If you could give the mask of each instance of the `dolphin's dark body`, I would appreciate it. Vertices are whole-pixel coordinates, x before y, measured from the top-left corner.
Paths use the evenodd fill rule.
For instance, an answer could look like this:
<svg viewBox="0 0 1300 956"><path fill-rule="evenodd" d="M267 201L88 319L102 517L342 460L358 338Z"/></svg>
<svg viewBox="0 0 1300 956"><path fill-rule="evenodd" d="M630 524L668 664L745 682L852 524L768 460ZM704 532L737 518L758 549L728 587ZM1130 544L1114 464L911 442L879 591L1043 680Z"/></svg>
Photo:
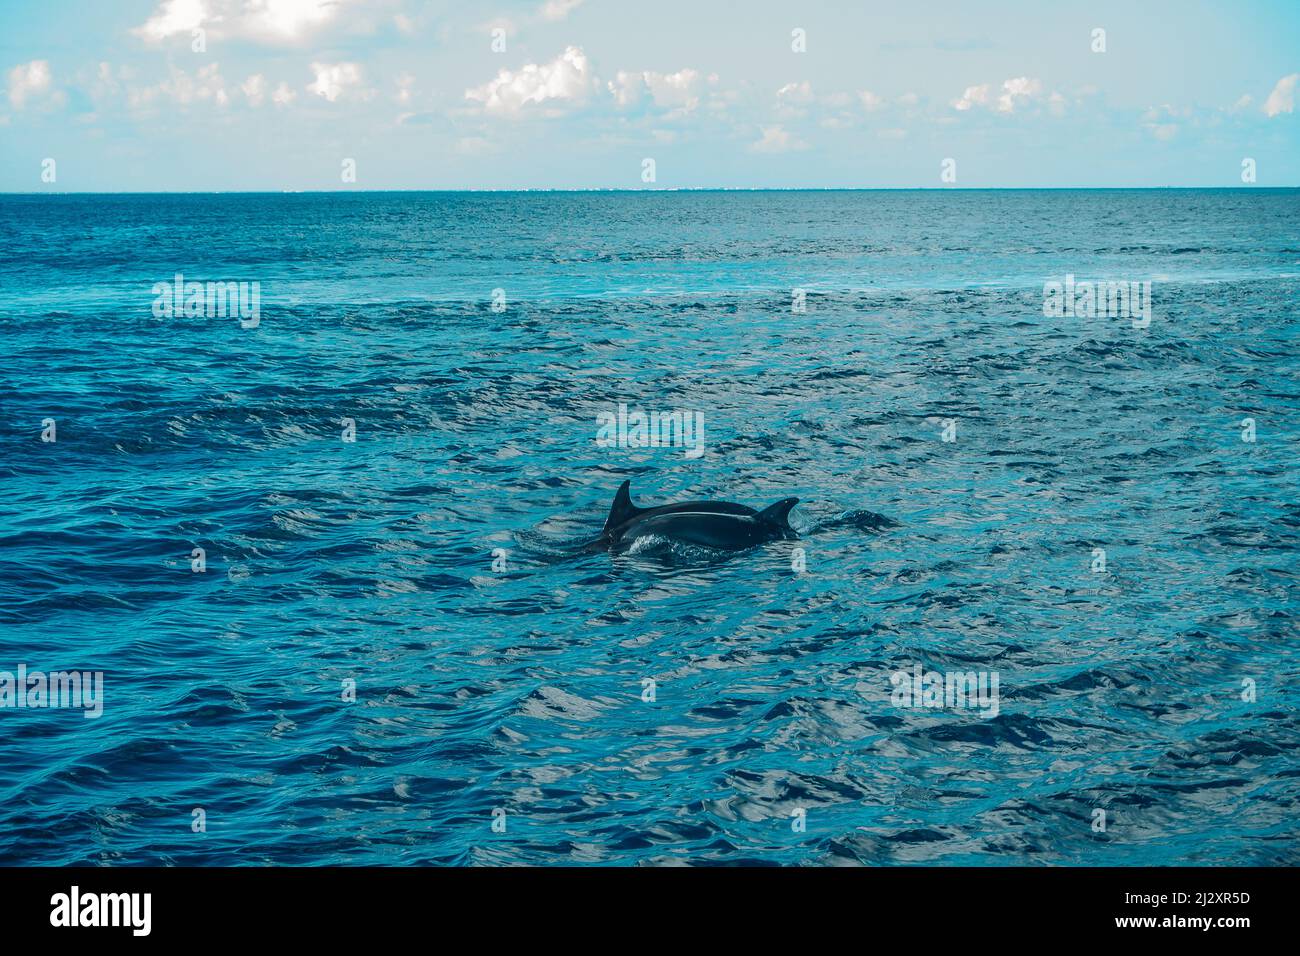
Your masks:
<svg viewBox="0 0 1300 956"><path fill-rule="evenodd" d="M600 537L589 545L590 549L622 549L630 546L636 539L653 535L676 541L722 550L741 550L769 541L798 537L788 522L789 511L798 503L798 498L786 498L761 511L736 503L717 501L695 501L638 509L630 500L630 481L625 481L619 488Z"/></svg>

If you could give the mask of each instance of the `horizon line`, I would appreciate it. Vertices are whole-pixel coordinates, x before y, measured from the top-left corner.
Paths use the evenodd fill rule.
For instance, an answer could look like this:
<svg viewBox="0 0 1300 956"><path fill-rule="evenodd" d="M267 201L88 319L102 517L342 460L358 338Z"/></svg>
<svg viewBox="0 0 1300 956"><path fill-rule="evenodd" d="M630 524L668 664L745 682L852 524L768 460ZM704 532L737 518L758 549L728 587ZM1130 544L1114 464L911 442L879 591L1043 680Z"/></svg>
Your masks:
<svg viewBox="0 0 1300 956"><path fill-rule="evenodd" d="M216 189L142 190L56 190L0 191L0 196L124 196L147 195L247 195L441 193L465 194L480 193L665 193L688 192L924 192L1053 191L1183 191L1206 190L1239 191L1300 190L1300 185L1243 185L1145 186L829 186L753 187L711 186L668 187L486 187L448 188L403 187L382 189L327 188L323 189Z"/></svg>

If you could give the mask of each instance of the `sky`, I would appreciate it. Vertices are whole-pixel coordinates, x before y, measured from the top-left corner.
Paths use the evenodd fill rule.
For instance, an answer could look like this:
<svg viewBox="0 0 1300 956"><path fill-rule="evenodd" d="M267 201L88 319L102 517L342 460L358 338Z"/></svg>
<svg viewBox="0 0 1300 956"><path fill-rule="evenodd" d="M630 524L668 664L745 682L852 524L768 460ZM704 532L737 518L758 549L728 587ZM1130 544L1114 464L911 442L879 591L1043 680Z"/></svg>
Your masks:
<svg viewBox="0 0 1300 956"><path fill-rule="evenodd" d="M970 2L770 2L766 0L460 0L0 0L0 192L54 192L385 189L1300 186L1300 3L1175 0Z"/></svg>

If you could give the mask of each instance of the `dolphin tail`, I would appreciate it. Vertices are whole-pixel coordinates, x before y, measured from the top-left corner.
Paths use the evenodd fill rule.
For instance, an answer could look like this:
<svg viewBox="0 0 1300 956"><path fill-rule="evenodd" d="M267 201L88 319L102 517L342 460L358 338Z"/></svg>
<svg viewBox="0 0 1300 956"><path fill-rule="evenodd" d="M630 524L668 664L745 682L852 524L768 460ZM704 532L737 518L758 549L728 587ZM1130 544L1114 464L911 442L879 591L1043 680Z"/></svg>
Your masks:
<svg viewBox="0 0 1300 956"><path fill-rule="evenodd" d="M625 480L620 486L615 496L610 512L601 533L607 532L635 516L640 510L633 505L630 498L630 480Z"/></svg>
<svg viewBox="0 0 1300 956"><path fill-rule="evenodd" d="M786 498L760 511L756 516L756 520L772 525L784 531L794 532L789 523L789 513L798 502L799 498Z"/></svg>

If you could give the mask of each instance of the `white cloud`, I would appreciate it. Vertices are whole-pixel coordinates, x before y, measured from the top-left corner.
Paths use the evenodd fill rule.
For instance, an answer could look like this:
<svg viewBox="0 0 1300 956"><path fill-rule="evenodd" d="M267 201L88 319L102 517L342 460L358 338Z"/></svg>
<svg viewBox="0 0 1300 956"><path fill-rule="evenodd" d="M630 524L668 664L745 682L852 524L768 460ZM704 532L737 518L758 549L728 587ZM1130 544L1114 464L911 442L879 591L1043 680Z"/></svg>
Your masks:
<svg viewBox="0 0 1300 956"><path fill-rule="evenodd" d="M264 103L266 96L266 82L264 76L260 74L255 74L249 76L240 87L250 106L259 107Z"/></svg>
<svg viewBox="0 0 1300 956"><path fill-rule="evenodd" d="M285 107L292 103L297 97L297 93L288 86L288 84L282 81L273 93L272 98L273 103L278 107Z"/></svg>
<svg viewBox="0 0 1300 956"><path fill-rule="evenodd" d="M544 20L557 21L565 19L571 12L582 4L583 0L548 0L540 8L540 15Z"/></svg>
<svg viewBox="0 0 1300 956"><path fill-rule="evenodd" d="M699 105L699 90L705 78L695 69L686 68L671 74L648 72L643 75L657 106L668 108L679 108L690 111ZM708 82L716 82L717 76L711 75Z"/></svg>
<svg viewBox="0 0 1300 956"><path fill-rule="evenodd" d="M259 39L269 42L294 42L324 26L336 16L345 0L245 0L244 6L245 12L240 32L254 39Z"/></svg>
<svg viewBox="0 0 1300 956"><path fill-rule="evenodd" d="M718 80L716 74L705 77L697 70L686 68L670 74L651 71L632 73L621 71L606 85L614 97L615 103L621 108L636 106L647 94L658 108L690 112L698 107L704 82L714 83Z"/></svg>
<svg viewBox="0 0 1300 956"><path fill-rule="evenodd" d="M203 24L207 15L203 0L164 0L152 16L132 32L150 42L158 42L174 35L181 34L188 35Z"/></svg>
<svg viewBox="0 0 1300 956"><path fill-rule="evenodd" d="M777 90L777 96L779 100L790 103L807 104L813 100L813 91L810 82L804 81L800 83L789 83Z"/></svg>
<svg viewBox="0 0 1300 956"><path fill-rule="evenodd" d="M960 98L952 102L953 107L960 111L966 111L977 105L987 105L990 99L991 89L989 84L967 87Z"/></svg>
<svg viewBox="0 0 1300 956"><path fill-rule="evenodd" d="M1012 112L1020 101L1036 96L1043 90L1041 80L1022 77L1005 80L1003 84L1003 91L998 100L998 110L1002 112Z"/></svg>
<svg viewBox="0 0 1300 956"><path fill-rule="evenodd" d="M1142 115L1141 119L1146 126L1153 127L1162 121L1167 122L1178 119L1190 120L1194 114L1190 107L1177 107L1170 104L1163 104L1159 106L1149 107Z"/></svg>
<svg viewBox="0 0 1300 956"><path fill-rule="evenodd" d="M1179 131L1179 127L1175 120L1181 117L1186 118L1190 117L1191 113L1190 109L1179 109L1168 104L1150 107L1141 115L1142 126L1155 138L1163 142L1167 142L1173 139Z"/></svg>
<svg viewBox="0 0 1300 956"><path fill-rule="evenodd" d="M1293 73L1279 79L1265 102L1263 109L1266 115L1271 118L1283 113L1292 113L1294 109L1296 85L1300 80L1300 73Z"/></svg>
<svg viewBox="0 0 1300 956"><path fill-rule="evenodd" d="M614 97L616 105L622 108L632 107L638 104L644 94L648 93L648 86L645 81L645 73L632 73L619 71L614 80L608 82L607 87Z"/></svg>
<svg viewBox="0 0 1300 956"><path fill-rule="evenodd" d="M1043 91L1043 84L1039 79L1022 76L1005 80L1002 84L1000 93L994 98L993 88L991 84L983 84L967 87L961 96L952 102L952 106L959 111L967 111L975 107L996 108L998 112L1011 113L1025 103L1039 99ZM1064 99L1054 95L1054 99L1049 102L1049 106L1055 113L1064 109Z"/></svg>
<svg viewBox="0 0 1300 956"><path fill-rule="evenodd" d="M52 74L48 62L44 60L34 60L15 67L8 73L8 93L10 102L15 109L22 109L28 100L45 96L52 88Z"/></svg>
<svg viewBox="0 0 1300 956"><path fill-rule="evenodd" d="M177 35L189 36L193 30L201 27L218 36L230 35L268 44L294 44L306 39L336 19L343 7L355 0L162 0L154 14L132 32L148 42L157 43Z"/></svg>
<svg viewBox="0 0 1300 956"><path fill-rule="evenodd" d="M92 99L98 104L103 102L117 95L121 88L121 81L129 79L129 71L125 68L116 71L112 64L106 61L101 61L97 65L94 77L88 80L83 79L83 84L87 89Z"/></svg>
<svg viewBox="0 0 1300 956"><path fill-rule="evenodd" d="M359 85L362 79L361 68L354 62L328 63L312 62L310 67L315 76L314 81L306 87L307 91L323 97L332 103L345 93Z"/></svg>
<svg viewBox="0 0 1300 956"><path fill-rule="evenodd" d="M410 73L402 73L396 78L397 90L395 94L395 99L402 104L409 104L413 98L414 92L412 88L415 82L415 78Z"/></svg>
<svg viewBox="0 0 1300 956"><path fill-rule="evenodd" d="M545 64L528 64L517 71L502 69L494 79L481 86L466 90L465 99L481 103L487 111L502 114L518 114L524 106L552 101L556 104L563 101L576 102L583 101L594 87L595 81L590 69L588 59L581 48L570 46L559 57Z"/></svg>
<svg viewBox="0 0 1300 956"><path fill-rule="evenodd" d="M879 109L885 104L881 97L869 90L863 90L858 93L858 98L863 108L868 111L874 111Z"/></svg>
<svg viewBox="0 0 1300 956"><path fill-rule="evenodd" d="M172 67L170 78L152 86L127 89L128 106L133 109L144 109L153 106L157 100L165 99L182 106L205 102L212 102L221 107L228 105L229 97L219 70L219 64L214 62L201 68L192 76L182 69Z"/></svg>
<svg viewBox="0 0 1300 956"><path fill-rule="evenodd" d="M807 149L807 144L788 132L781 125L760 127L762 135L760 139L750 145L749 149L754 152L769 153L780 153Z"/></svg>
<svg viewBox="0 0 1300 956"><path fill-rule="evenodd" d="M807 81L787 83L776 91L774 117L778 120L797 120L806 117L815 99L811 83Z"/></svg>

